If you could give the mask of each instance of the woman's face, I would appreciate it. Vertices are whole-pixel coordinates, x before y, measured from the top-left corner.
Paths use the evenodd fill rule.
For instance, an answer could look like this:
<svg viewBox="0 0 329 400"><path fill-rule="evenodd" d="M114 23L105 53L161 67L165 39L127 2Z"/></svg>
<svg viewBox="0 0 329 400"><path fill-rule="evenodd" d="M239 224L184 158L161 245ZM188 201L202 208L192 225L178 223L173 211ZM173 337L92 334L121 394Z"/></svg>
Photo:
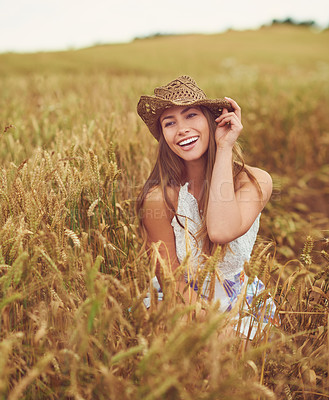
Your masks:
<svg viewBox="0 0 329 400"><path fill-rule="evenodd" d="M173 152L186 161L192 161L200 159L204 155L208 148L209 142L209 127L207 119L199 107L195 106L174 106L164 111L160 118L160 122L165 140Z"/></svg>

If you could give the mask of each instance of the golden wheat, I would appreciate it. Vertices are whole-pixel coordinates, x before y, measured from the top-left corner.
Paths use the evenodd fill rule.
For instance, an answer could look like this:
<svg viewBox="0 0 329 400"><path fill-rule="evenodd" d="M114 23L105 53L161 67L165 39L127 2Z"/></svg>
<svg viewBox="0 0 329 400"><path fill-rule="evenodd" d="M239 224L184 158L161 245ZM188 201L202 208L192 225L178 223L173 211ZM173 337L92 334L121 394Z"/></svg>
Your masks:
<svg viewBox="0 0 329 400"><path fill-rule="evenodd" d="M0 201L0 399L119 399L125 400L190 399L286 399L325 398L329 390L328 373L328 295L329 291L328 220L328 83L327 31L316 34L303 29L295 30L277 27L256 32L228 32L224 35L170 37L134 42L126 46L102 46L69 53L26 55L0 55L1 82L0 113L1 150ZM177 291L175 280L191 267L190 252L174 275L154 244L152 259L140 251L142 245L134 212L134 203L141 185L149 174L156 154L155 146L135 112L136 103L140 95L181 73L181 64L186 66L185 72L195 77L210 97L229 95L237 99L244 112L244 133L241 138L248 164L260 166L272 173L275 182L272 199L263 212L259 243L245 269L249 279L258 275L266 285L264 296L272 294L281 323L260 332L250 344L227 332L232 314L218 314L218 304L209 303L202 313L194 312L200 305L185 304ZM211 299L216 265L222 253L219 246L214 255L207 260L204 269L191 277L202 286L207 276L211 276L209 290ZM163 278L164 301L160 302L152 284L157 261ZM270 54L266 49L281 36L288 38ZM151 306L147 311L142 300L150 292ZM191 42L197 58L191 56ZM247 45L252 40L255 52ZM34 68L42 60L39 72ZM234 52L238 43L242 51Z"/></svg>

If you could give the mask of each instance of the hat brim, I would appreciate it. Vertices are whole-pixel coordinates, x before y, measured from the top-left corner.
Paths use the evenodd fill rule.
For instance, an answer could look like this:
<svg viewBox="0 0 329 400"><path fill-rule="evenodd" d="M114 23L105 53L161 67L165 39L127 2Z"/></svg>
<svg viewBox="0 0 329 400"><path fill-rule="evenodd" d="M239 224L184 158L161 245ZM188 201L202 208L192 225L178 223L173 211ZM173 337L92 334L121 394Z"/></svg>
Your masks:
<svg viewBox="0 0 329 400"><path fill-rule="evenodd" d="M215 118L221 115L223 108L227 108L229 112L233 111L232 105L225 99L203 99L194 101L186 100L188 101L158 99L160 98L153 96L141 96L137 106L137 112L144 122L148 127L152 135L159 141L158 121L163 112L167 109L174 106L205 106L213 113Z"/></svg>

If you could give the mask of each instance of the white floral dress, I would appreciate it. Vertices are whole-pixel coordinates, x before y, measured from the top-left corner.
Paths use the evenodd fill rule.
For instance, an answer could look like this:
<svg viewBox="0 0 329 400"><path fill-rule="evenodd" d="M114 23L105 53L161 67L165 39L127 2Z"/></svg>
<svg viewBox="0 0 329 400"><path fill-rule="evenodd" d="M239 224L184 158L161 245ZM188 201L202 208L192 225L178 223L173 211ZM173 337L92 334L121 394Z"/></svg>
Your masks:
<svg viewBox="0 0 329 400"><path fill-rule="evenodd" d="M246 233L229 243L229 248L226 252L223 259L218 265L218 275L220 280L216 278L214 296L214 300L220 299L220 306L219 310L223 312L230 311L236 302L239 295L247 284L246 291L246 303L243 310L248 311L254 297L264 290L264 284L257 278L250 284L247 283L248 279L245 275L243 269L245 261L249 261L256 239L259 228L260 214L259 214L250 228ZM199 212L197 200L188 190L188 182L180 188L178 199L177 216L179 223L175 216L171 223L174 231L177 257L180 263L184 260L187 252L186 233L184 228L186 224L189 232L189 247L191 251L191 275L200 265L202 244L198 246L195 237L201 225L201 218ZM242 323L240 327L240 332L252 339L257 329L257 315L249 315L242 318ZM276 307L273 300L269 299L266 303L266 311L262 320L263 325L273 321ZM159 290L159 300L162 300L162 294L156 278L154 278L154 286ZM203 288L204 297L207 297L206 288L210 278L208 277L205 281ZM197 281L190 284L196 290L198 290ZM249 331L250 324L252 324L251 330ZM147 298L145 304L149 304Z"/></svg>

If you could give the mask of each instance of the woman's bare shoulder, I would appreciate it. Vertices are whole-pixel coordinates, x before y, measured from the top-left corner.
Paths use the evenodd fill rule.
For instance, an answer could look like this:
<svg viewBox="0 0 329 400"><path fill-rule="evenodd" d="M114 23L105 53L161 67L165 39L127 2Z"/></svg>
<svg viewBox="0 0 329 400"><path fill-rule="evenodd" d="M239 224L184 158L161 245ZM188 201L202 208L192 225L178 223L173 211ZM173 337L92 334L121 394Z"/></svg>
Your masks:
<svg viewBox="0 0 329 400"><path fill-rule="evenodd" d="M145 200L145 201L149 202L164 203L164 194L160 186L158 185L151 188L146 195ZM171 187L167 187L166 190L168 196L170 201L174 203L176 200L177 202L178 194L178 189Z"/></svg>
<svg viewBox="0 0 329 400"><path fill-rule="evenodd" d="M165 213L168 217L172 217L172 213L169 209L165 201L164 194L160 186L156 186L151 188L147 194L144 201L143 206L144 211L150 210L148 211L160 212L161 214ZM166 191L170 202L171 202L175 209L177 208L178 194L177 188L168 187Z"/></svg>
<svg viewBox="0 0 329 400"><path fill-rule="evenodd" d="M262 192L263 200L267 201L270 197L272 192L273 184L272 178L270 174L266 171L257 167L246 165L245 167L246 171L241 172L238 177L237 187L239 190L243 186L247 184L253 183L253 181L250 177L247 172L251 173L251 174L256 180Z"/></svg>
<svg viewBox="0 0 329 400"><path fill-rule="evenodd" d="M272 185L272 179L270 174L266 171L257 167L247 166L246 167L252 174L257 180L259 184L260 183L270 184Z"/></svg>

